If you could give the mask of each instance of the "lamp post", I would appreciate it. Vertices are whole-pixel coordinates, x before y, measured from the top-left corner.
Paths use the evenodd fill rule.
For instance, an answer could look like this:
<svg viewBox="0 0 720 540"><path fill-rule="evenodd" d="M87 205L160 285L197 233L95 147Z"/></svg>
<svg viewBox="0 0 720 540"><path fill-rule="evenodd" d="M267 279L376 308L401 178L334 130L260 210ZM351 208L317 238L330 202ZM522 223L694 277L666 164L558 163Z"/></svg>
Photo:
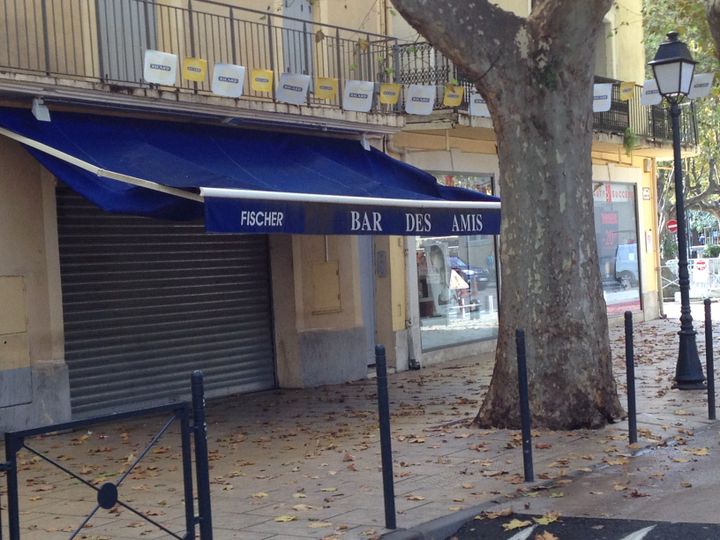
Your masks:
<svg viewBox="0 0 720 540"><path fill-rule="evenodd" d="M704 377L697 350L696 339L690 305L687 241L679 125L681 111L679 104L690 91L696 63L693 59L686 44L678 39L678 32L669 32L666 40L659 47L654 60L650 62L659 92L669 103L672 126L674 163L674 184L676 204L679 280L681 307L678 360L676 365L675 386L679 389L704 389Z"/></svg>

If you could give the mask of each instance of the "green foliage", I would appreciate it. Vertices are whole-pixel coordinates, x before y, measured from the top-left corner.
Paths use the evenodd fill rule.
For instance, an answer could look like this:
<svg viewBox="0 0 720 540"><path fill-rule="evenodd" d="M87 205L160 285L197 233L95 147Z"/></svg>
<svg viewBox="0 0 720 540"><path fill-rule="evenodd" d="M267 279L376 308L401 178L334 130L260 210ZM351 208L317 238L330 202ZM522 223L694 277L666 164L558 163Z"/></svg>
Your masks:
<svg viewBox="0 0 720 540"><path fill-rule="evenodd" d="M720 256L720 245L707 245L704 250L703 253L704 257L709 258L715 258Z"/></svg>
<svg viewBox="0 0 720 540"><path fill-rule="evenodd" d="M635 147L637 142L637 136L632 129L628 127L625 129L623 137L623 146L627 155L630 155Z"/></svg>

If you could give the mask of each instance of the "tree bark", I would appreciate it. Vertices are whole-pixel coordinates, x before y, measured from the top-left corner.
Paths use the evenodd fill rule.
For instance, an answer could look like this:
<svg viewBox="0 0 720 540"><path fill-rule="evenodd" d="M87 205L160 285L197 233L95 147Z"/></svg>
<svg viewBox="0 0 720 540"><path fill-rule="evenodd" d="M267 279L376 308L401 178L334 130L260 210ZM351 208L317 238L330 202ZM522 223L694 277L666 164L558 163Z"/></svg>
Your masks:
<svg viewBox="0 0 720 540"><path fill-rule="evenodd" d="M500 325L495 366L490 387L476 420L480 425L519 427L519 414L514 329L526 330L531 407L534 425L555 429L596 428L623 415L612 372L606 309L601 286L594 228L591 161L592 125L593 47L611 0L546 0L539 3L526 21L483 0L467 1L394 0L394 5L414 27L472 78L491 111L498 149L503 219L500 238L501 284Z"/></svg>
<svg viewBox="0 0 720 540"><path fill-rule="evenodd" d="M705 8L708 21L710 28L711 34L715 43L715 49L718 59L720 59L720 0L705 0Z"/></svg>

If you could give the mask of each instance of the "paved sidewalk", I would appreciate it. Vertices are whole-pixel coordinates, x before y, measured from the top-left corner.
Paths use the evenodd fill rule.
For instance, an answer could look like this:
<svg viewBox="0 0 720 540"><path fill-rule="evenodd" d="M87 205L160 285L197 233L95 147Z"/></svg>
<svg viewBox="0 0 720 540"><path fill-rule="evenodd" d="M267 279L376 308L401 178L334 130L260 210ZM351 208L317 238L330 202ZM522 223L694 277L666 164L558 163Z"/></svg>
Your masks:
<svg viewBox="0 0 720 540"><path fill-rule="evenodd" d="M374 379L349 384L302 390L283 390L224 399L209 405L213 522L216 539L371 539L385 533ZM488 506L506 497L522 497L534 486L522 483L522 453L517 430L480 430L470 425L489 382L493 358L488 355L390 376L395 483L398 526L405 529L454 512ZM692 440L694 430L709 425L704 392L671 390L677 349L677 319L666 319L635 325L640 446L654 445L673 438L679 445ZM20 475L23 539L66 539L96 503L93 491L24 451ZM93 482L102 483L118 477L164 421L159 418L101 427L87 433L69 433L30 441L32 445ZM554 482L559 494L568 475L589 473L599 465L623 467L632 459L624 422L598 431L535 432L534 447L536 485ZM125 482L119 497L174 531L182 531L184 522L178 430L173 428ZM78 538L95 539L164 538L168 536L125 509L98 512ZM621 326L615 325L611 337L620 392L624 392L624 343ZM700 332L697 344L704 355L704 339ZM702 333L701 305L696 327Z"/></svg>

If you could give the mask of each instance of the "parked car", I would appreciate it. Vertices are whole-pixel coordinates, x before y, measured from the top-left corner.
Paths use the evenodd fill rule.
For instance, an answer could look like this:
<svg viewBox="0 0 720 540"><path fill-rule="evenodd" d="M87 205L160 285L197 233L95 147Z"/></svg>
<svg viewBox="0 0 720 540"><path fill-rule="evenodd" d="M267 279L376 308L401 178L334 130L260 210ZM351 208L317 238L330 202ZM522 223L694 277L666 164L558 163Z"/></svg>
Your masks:
<svg viewBox="0 0 720 540"><path fill-rule="evenodd" d="M470 266L460 258L456 256L451 256L449 257L451 268L460 274L460 275L468 284L472 288L474 283L476 290L481 290L485 289L490 279L489 271L485 268L481 267Z"/></svg>
<svg viewBox="0 0 720 540"><path fill-rule="evenodd" d="M615 278L624 289L637 286L639 282L639 270L637 248L637 244L619 244L616 249L615 264Z"/></svg>

